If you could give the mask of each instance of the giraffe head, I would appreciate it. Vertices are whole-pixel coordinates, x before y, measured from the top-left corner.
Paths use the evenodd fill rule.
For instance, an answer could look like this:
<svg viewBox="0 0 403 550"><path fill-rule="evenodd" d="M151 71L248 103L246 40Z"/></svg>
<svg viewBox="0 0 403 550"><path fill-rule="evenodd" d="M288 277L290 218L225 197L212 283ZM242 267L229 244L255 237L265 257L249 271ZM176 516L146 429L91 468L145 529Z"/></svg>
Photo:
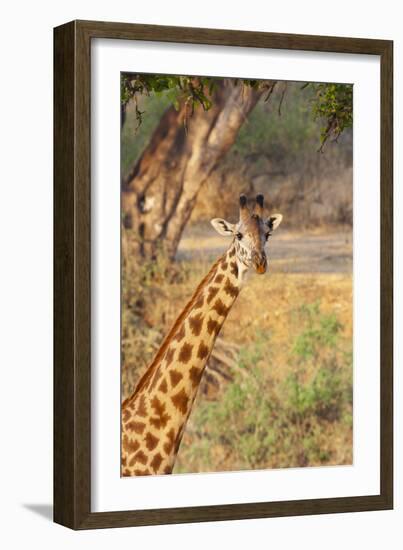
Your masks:
<svg viewBox="0 0 403 550"><path fill-rule="evenodd" d="M271 234L280 224L282 219L282 215L278 213L270 215L266 220L263 215L263 208L264 198L262 194L256 196L253 212L250 212L247 206L247 198L244 194L240 196L240 214L238 223L232 224L221 218L215 218L211 220L212 225L220 235L234 237L237 262L244 269L254 268L257 273L262 274L266 272L268 262L267 257L268 241Z"/></svg>

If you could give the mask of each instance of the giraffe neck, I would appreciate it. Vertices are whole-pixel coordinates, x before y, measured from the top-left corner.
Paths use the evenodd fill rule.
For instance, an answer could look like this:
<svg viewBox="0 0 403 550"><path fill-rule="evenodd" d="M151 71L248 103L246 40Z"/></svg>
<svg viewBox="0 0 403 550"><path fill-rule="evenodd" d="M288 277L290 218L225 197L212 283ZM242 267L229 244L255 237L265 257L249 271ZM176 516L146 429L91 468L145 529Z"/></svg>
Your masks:
<svg viewBox="0 0 403 550"><path fill-rule="evenodd" d="M213 266L196 290L193 296L173 326L153 361L140 381L133 395L122 404L122 475L126 476L171 473L186 423L199 387L200 380L218 334L240 290L242 275L236 260L235 242L233 242L228 250Z"/></svg>

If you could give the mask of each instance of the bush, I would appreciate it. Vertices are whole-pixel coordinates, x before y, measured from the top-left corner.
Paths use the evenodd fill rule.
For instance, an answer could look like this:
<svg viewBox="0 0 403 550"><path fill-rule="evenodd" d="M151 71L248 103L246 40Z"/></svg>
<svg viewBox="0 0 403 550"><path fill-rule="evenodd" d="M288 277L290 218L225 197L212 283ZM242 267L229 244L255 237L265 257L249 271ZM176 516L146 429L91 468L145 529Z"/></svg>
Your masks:
<svg viewBox="0 0 403 550"><path fill-rule="evenodd" d="M258 334L253 347L241 351L238 365L239 369L233 381L228 384L221 397L216 402L200 402L194 410L191 420L192 441L179 455L180 461L176 471L201 471L223 469L253 469L308 466L338 463L340 433L351 443L352 409L351 353L346 352L343 346L348 348L350 344L341 342L341 326L334 315L326 315L320 311L319 302L297 309L294 320L302 326L291 347L288 368L291 372L283 378L276 378L271 372L274 365L267 364L265 358L269 356L270 338L263 334ZM351 461L351 448L344 452L344 463ZM276 371L285 367L275 364Z"/></svg>

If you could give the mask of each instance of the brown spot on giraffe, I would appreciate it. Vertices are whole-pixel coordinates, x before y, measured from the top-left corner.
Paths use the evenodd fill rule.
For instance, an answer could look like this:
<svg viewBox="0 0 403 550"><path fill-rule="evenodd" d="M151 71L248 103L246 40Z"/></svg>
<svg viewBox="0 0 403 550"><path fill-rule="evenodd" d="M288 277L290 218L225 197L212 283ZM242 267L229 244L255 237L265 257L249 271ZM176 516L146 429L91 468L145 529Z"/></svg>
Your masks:
<svg viewBox="0 0 403 550"><path fill-rule="evenodd" d="M183 363L187 363L191 357L193 346L188 343L184 343L180 351L178 358L179 361Z"/></svg>
<svg viewBox="0 0 403 550"><path fill-rule="evenodd" d="M179 342L184 338L185 334L185 327L184 323L183 323L180 328L176 335L175 334L174 340L178 341Z"/></svg>
<svg viewBox="0 0 403 550"><path fill-rule="evenodd" d="M230 279L228 278L227 277L224 287L224 292L225 292L229 295L234 298L239 294L239 288L231 283Z"/></svg>
<svg viewBox="0 0 403 550"><path fill-rule="evenodd" d="M132 421L128 423L125 426L127 430L133 431L138 434L142 434L145 428L145 423L141 422Z"/></svg>
<svg viewBox="0 0 403 550"><path fill-rule="evenodd" d="M155 395L151 402L151 405L155 412L155 416L150 418L150 423L158 429L163 428L167 425L167 423L170 419L170 415L167 414L166 409L166 405L159 400Z"/></svg>
<svg viewBox="0 0 403 550"><path fill-rule="evenodd" d="M122 412L122 420L123 422L127 422L131 417L131 414L129 410L125 409Z"/></svg>
<svg viewBox="0 0 403 550"><path fill-rule="evenodd" d="M128 407L131 411L134 411L136 407L136 403L134 398L132 401L128 402L123 404L124 407Z"/></svg>
<svg viewBox="0 0 403 550"><path fill-rule="evenodd" d="M238 267L236 262L231 262L230 265L230 272L236 277L238 277L238 273L239 273Z"/></svg>
<svg viewBox="0 0 403 550"><path fill-rule="evenodd" d="M192 332L194 336L199 336L203 325L203 320L204 318L201 312L198 314L189 318L189 325Z"/></svg>
<svg viewBox="0 0 403 550"><path fill-rule="evenodd" d="M148 460L146 455L145 454L142 450L139 450L132 458L129 463L129 467L131 467L137 462L139 462L143 464L144 465L146 464Z"/></svg>
<svg viewBox="0 0 403 550"><path fill-rule="evenodd" d="M218 298L215 303L213 307L213 308L218 314L220 316L226 317L227 313L228 315L229 308L226 306L225 305L220 298Z"/></svg>
<svg viewBox="0 0 403 550"><path fill-rule="evenodd" d="M135 475L138 476L143 476L150 475L151 473L149 469L139 470L141 469L135 469L134 472Z"/></svg>
<svg viewBox="0 0 403 550"><path fill-rule="evenodd" d="M138 402L136 410L136 413L138 416L145 417L147 416L147 409L145 397L144 395L141 395Z"/></svg>
<svg viewBox="0 0 403 550"><path fill-rule="evenodd" d="M165 358L166 364L168 366L170 365L172 361L174 356L175 350L175 349L171 347L167 350Z"/></svg>
<svg viewBox="0 0 403 550"><path fill-rule="evenodd" d="M189 400L189 398L184 388L182 388L179 392L171 397L172 402L178 411L179 410L182 414L186 414Z"/></svg>
<svg viewBox="0 0 403 550"><path fill-rule="evenodd" d="M150 464L150 466L154 471L156 473L161 464L163 459L162 455L158 452L153 458Z"/></svg>
<svg viewBox="0 0 403 550"><path fill-rule="evenodd" d="M131 460L130 458L129 467L135 466L134 465L137 461L135 457L136 456L132 456Z"/></svg>
<svg viewBox="0 0 403 550"><path fill-rule="evenodd" d="M150 384L149 385L150 390L153 390L156 386L160 379L162 375L163 374L161 369L158 369L155 373L155 374Z"/></svg>
<svg viewBox="0 0 403 550"><path fill-rule="evenodd" d="M167 393L168 389L168 387L166 379L163 379L163 380L160 385L158 389L163 393Z"/></svg>
<svg viewBox="0 0 403 550"><path fill-rule="evenodd" d="M209 347L205 345L203 341L201 341L198 349L197 356L198 358L203 359L207 357L209 353Z"/></svg>
<svg viewBox="0 0 403 550"><path fill-rule="evenodd" d="M228 254L229 257L234 257L236 252L235 247L234 245L230 250Z"/></svg>
<svg viewBox="0 0 403 550"><path fill-rule="evenodd" d="M175 438L175 431L172 427L166 435L168 440L164 443L163 448L166 454L169 456L174 446Z"/></svg>
<svg viewBox="0 0 403 550"><path fill-rule="evenodd" d="M126 468L126 469L123 470L122 475L124 477L128 477L132 475L132 474L130 470Z"/></svg>
<svg viewBox="0 0 403 550"><path fill-rule="evenodd" d="M194 366L193 365L189 372L189 377L192 383L193 387L197 387L200 381L200 380L202 373L202 369L200 369Z"/></svg>
<svg viewBox="0 0 403 550"><path fill-rule="evenodd" d="M226 258L224 258L221 263L221 268L225 271L227 270L228 266L228 264L226 260L224 259Z"/></svg>
<svg viewBox="0 0 403 550"><path fill-rule="evenodd" d="M214 280L214 283L220 284L223 280L225 276L226 275L219 273L221 274L217 274Z"/></svg>
<svg viewBox="0 0 403 550"><path fill-rule="evenodd" d="M209 319L207 323L207 330L211 335L215 332L217 335L220 329L220 326L218 322L210 318Z"/></svg>
<svg viewBox="0 0 403 550"><path fill-rule="evenodd" d="M157 445L159 441L159 439L155 436L149 432L146 435L145 439L145 443L148 450L152 451Z"/></svg>
<svg viewBox="0 0 403 550"><path fill-rule="evenodd" d="M204 295L202 292L196 301L195 301L193 309L199 309L203 306L204 302Z"/></svg>
<svg viewBox="0 0 403 550"><path fill-rule="evenodd" d="M124 468L127 464L127 457L125 456L121 458L121 463Z"/></svg>
<svg viewBox="0 0 403 550"><path fill-rule="evenodd" d="M208 289L207 304L210 304L211 302L217 294L219 290L219 287L211 287Z"/></svg>
<svg viewBox="0 0 403 550"><path fill-rule="evenodd" d="M175 387L180 381L183 377L182 373L179 372L175 370L170 370L169 373L171 384L172 387Z"/></svg>
<svg viewBox="0 0 403 550"><path fill-rule="evenodd" d="M130 439L127 434L123 437L122 441L122 445L124 450L128 453L132 453L138 450L140 446L139 442L135 440Z"/></svg>

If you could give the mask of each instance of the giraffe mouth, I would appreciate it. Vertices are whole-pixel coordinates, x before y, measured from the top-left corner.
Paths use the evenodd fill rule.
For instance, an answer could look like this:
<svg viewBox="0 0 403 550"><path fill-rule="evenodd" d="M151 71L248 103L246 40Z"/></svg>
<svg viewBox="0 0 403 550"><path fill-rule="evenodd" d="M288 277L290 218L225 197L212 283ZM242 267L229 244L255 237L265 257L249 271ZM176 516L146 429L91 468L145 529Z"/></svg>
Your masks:
<svg viewBox="0 0 403 550"><path fill-rule="evenodd" d="M256 258L253 263L254 268L257 274L263 274L266 272L267 268L267 261L265 256L261 256L263 257Z"/></svg>
<svg viewBox="0 0 403 550"><path fill-rule="evenodd" d="M255 267L256 273L260 274L264 274L266 271L266 262L263 263L256 266Z"/></svg>
<svg viewBox="0 0 403 550"><path fill-rule="evenodd" d="M266 271L267 265L267 261L266 254L263 252L253 251L251 255L251 262L257 274L264 274Z"/></svg>

